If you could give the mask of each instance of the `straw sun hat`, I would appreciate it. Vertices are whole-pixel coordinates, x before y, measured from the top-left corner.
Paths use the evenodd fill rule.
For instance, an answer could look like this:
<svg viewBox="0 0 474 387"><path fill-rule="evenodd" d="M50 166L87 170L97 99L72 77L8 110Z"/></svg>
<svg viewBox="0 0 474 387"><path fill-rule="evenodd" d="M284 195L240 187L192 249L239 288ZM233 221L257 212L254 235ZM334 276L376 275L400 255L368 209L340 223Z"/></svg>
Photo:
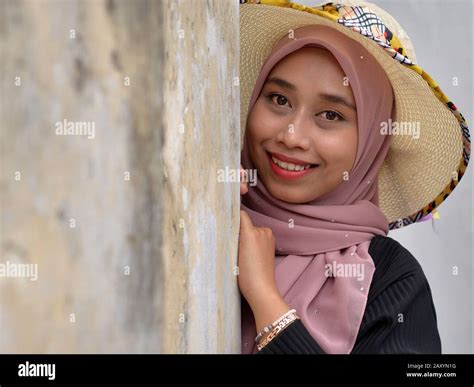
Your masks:
<svg viewBox="0 0 474 387"><path fill-rule="evenodd" d="M470 156L470 136L466 121L456 107L441 90L438 85L417 63L411 40L393 17L374 4L353 0L343 0L314 7L310 7L283 0L240 0L240 23L241 57L240 61L241 105L241 148L243 140L250 98L261 68L274 45L283 37L298 28L310 24L326 25L340 31L361 44L384 68L393 88L395 99L395 110L391 122L402 123L419 123L419 137L408 135L393 135L391 147L379 172L379 206L388 219L390 230L402 227L418 221L438 207L455 188L465 172Z"/></svg>

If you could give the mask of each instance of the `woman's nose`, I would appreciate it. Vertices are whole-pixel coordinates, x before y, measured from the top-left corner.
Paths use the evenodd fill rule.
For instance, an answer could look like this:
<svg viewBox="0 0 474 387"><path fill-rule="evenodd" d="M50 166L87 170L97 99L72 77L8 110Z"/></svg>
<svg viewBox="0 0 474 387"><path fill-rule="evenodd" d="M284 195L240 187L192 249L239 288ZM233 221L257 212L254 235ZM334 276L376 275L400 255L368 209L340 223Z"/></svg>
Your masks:
<svg viewBox="0 0 474 387"><path fill-rule="evenodd" d="M277 140L285 145L289 148L299 147L299 148L307 150L310 144L310 133L312 122L304 113L300 113L293 116L290 122L287 122L285 126L278 132Z"/></svg>

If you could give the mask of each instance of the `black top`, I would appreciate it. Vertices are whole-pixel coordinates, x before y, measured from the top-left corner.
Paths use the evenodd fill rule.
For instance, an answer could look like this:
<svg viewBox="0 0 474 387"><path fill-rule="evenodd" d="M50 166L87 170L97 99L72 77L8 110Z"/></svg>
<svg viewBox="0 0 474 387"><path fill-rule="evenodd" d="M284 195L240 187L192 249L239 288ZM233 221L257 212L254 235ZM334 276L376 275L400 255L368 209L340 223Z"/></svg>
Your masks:
<svg viewBox="0 0 474 387"><path fill-rule="evenodd" d="M375 271L369 291L366 309L364 314L356 341L351 354L441 354L441 343L437 325L437 319L429 284L420 265L413 255L398 242L389 237L381 236L374 236L369 247L369 252L375 264ZM296 320L287 327L257 354L326 354L313 338L305 327L301 320ZM401 312L403 321L398 317Z"/></svg>

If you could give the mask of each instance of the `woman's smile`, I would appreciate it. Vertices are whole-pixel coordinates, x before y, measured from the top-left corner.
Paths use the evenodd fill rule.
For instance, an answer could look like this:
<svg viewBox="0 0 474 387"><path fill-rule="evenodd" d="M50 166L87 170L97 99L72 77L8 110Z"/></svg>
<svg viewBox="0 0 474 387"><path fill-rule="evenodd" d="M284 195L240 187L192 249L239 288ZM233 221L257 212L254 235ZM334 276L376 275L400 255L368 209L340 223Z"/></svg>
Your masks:
<svg viewBox="0 0 474 387"><path fill-rule="evenodd" d="M267 154L271 170L273 171L275 175L281 178L288 180L293 180L301 178L308 175L314 171L319 168L319 164L304 163L296 160L290 160L294 162L288 162L289 158L282 155L268 152L266 152ZM280 158L275 157L279 156ZM282 159L286 159L285 161Z"/></svg>

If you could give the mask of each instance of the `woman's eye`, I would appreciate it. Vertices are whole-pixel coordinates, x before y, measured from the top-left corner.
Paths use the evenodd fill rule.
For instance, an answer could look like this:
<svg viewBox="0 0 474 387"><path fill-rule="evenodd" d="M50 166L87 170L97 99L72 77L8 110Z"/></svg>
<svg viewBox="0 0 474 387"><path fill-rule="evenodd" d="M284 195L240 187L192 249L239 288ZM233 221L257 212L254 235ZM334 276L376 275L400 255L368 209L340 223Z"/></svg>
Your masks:
<svg viewBox="0 0 474 387"><path fill-rule="evenodd" d="M325 115L324 119L331 121L335 121L342 120L343 118L340 114L334 111L330 110L329 110L321 113L321 114Z"/></svg>
<svg viewBox="0 0 474 387"><path fill-rule="evenodd" d="M270 94L270 100L274 102L278 105L281 106L285 106L288 102L287 98L282 95L278 94Z"/></svg>

